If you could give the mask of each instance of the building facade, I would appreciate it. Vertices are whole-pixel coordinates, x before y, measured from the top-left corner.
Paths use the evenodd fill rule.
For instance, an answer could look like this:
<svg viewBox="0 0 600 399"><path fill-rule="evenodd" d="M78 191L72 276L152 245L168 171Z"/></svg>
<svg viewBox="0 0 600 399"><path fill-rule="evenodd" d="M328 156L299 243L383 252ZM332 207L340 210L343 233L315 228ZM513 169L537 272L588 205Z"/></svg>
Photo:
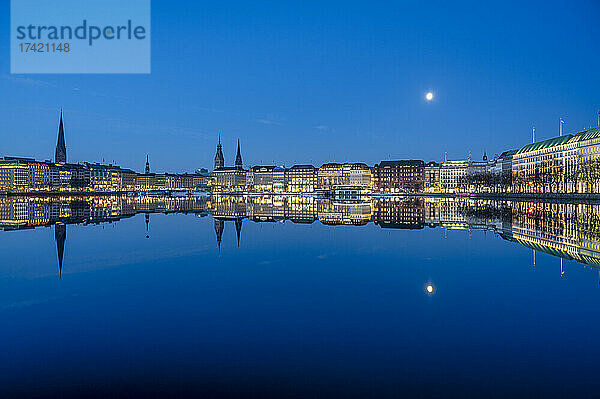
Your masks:
<svg viewBox="0 0 600 399"><path fill-rule="evenodd" d="M572 135L566 135L527 145L518 150L512 157L513 191L523 193L561 193L567 191L567 173L566 163L567 153L575 154L577 146L576 141L571 143ZM579 160L571 155L570 169L577 171Z"/></svg>
<svg viewBox="0 0 600 399"><path fill-rule="evenodd" d="M421 160L401 160L399 161L382 161L374 166L373 170L374 184L376 190L392 192L424 192L425 170L425 163Z"/></svg>
<svg viewBox="0 0 600 399"><path fill-rule="evenodd" d="M318 188L322 190L334 190L340 187L352 187L363 188L369 190L373 190L373 174L371 168L363 163L346 163L342 164L336 163L328 163L321 166L318 171Z"/></svg>
<svg viewBox="0 0 600 399"><path fill-rule="evenodd" d="M213 183L212 190L218 192L240 192L246 190L246 171L240 168L234 167L224 167L213 171Z"/></svg>
<svg viewBox="0 0 600 399"><path fill-rule="evenodd" d="M258 192L274 192L274 170L277 168L274 166L254 166L246 172L246 186L248 190Z"/></svg>
<svg viewBox="0 0 600 399"><path fill-rule="evenodd" d="M439 163L431 161L424 165L424 191L429 193L440 192L441 188L440 183L440 174L441 166Z"/></svg>
<svg viewBox="0 0 600 399"><path fill-rule="evenodd" d="M304 192L308 193L316 191L318 184L318 176L317 169L311 165L295 165L286 170L287 177L286 178L286 191L292 193L297 193Z"/></svg>
<svg viewBox="0 0 600 399"><path fill-rule="evenodd" d="M467 185L467 168L470 162L466 160L462 161L446 161L441 164L440 171L440 188L442 192L450 193L461 192L465 192Z"/></svg>

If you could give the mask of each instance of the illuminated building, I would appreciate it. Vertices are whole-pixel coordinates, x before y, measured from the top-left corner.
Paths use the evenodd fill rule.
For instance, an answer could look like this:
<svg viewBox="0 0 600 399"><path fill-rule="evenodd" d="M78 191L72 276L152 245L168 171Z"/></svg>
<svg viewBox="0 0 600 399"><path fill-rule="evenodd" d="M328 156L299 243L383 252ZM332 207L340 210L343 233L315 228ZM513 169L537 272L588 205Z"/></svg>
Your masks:
<svg viewBox="0 0 600 399"><path fill-rule="evenodd" d="M282 193L285 191L286 185L286 169L283 167L276 167L273 171L273 192L278 193Z"/></svg>
<svg viewBox="0 0 600 399"><path fill-rule="evenodd" d="M439 192L441 188L440 183L440 174L441 166L439 163L431 161L424 165L424 192Z"/></svg>
<svg viewBox="0 0 600 399"><path fill-rule="evenodd" d="M376 190L392 192L423 192L424 188L424 162L421 160L401 160L399 161L382 161L374 166L373 171L374 181Z"/></svg>
<svg viewBox="0 0 600 399"><path fill-rule="evenodd" d="M371 169L365 163L355 163L351 164L347 163L342 164L336 163L328 163L321 166L318 171L318 188L324 190L333 190L338 187L355 187L369 189L369 190L373 188L373 174Z"/></svg>
<svg viewBox="0 0 600 399"><path fill-rule="evenodd" d="M565 169L565 156L567 151L575 148L576 144L568 142L574 137L571 135L566 135L530 144L529 144L520 149L514 154L512 163L513 183L513 187L516 192L530 193L554 193L565 192L566 188Z"/></svg>
<svg viewBox="0 0 600 399"><path fill-rule="evenodd" d="M596 127L578 133L571 138L565 146L565 192L590 193L600 193L600 127Z"/></svg>
<svg viewBox="0 0 600 399"><path fill-rule="evenodd" d="M0 158L0 189L7 191L27 191L29 186L29 163L35 162L33 159L9 157Z"/></svg>
<svg viewBox="0 0 600 399"><path fill-rule="evenodd" d="M286 191L292 193L306 192L305 193L313 192L317 189L318 179L317 169L311 165L295 165L286 170Z"/></svg>
<svg viewBox="0 0 600 399"><path fill-rule="evenodd" d="M442 192L462 192L466 189L467 183L466 176L467 178L467 168L470 162L465 160L466 161L446 161L441 164L440 171L440 187Z"/></svg>
<svg viewBox="0 0 600 399"><path fill-rule="evenodd" d="M27 166L28 168L28 188L32 190L49 189L53 184L53 176L57 169L55 165L43 162L28 162Z"/></svg>
<svg viewBox="0 0 600 399"><path fill-rule="evenodd" d="M242 159L239 139L238 142L235 167L224 167L224 166L214 169L212 175L212 190L216 192L243 192L246 188L246 172L242 166ZM220 135L219 137L219 143L217 146L217 156L215 159L215 165L217 165L217 158L221 159L222 155L220 143Z"/></svg>
<svg viewBox="0 0 600 399"><path fill-rule="evenodd" d="M131 170L127 169L122 169L121 171L121 175L122 181L121 186L123 190L135 190L136 186L136 179L137 173Z"/></svg>
<svg viewBox="0 0 600 399"><path fill-rule="evenodd" d="M240 192L245 190L246 184L246 171L236 167L224 167L213 171L213 190L219 192Z"/></svg>
<svg viewBox="0 0 600 399"><path fill-rule="evenodd" d="M120 168L112 165L92 164L86 164L90 171L90 186L93 191L122 191L122 173Z"/></svg>
<svg viewBox="0 0 600 399"><path fill-rule="evenodd" d="M273 176L276 166L255 166L246 171L246 186L249 190L257 192L273 192L274 180Z"/></svg>

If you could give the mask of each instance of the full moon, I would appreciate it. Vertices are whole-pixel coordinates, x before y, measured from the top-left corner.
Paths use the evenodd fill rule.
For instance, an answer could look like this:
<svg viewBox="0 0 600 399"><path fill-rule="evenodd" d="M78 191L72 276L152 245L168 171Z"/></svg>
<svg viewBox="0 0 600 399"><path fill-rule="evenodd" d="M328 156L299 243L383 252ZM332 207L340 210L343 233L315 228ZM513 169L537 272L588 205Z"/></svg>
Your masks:
<svg viewBox="0 0 600 399"><path fill-rule="evenodd" d="M426 287L426 291L428 294L432 294L434 290L434 288L432 284L428 284Z"/></svg>
<svg viewBox="0 0 600 399"><path fill-rule="evenodd" d="M432 92L428 92L425 97L427 101L431 101L432 100L434 96Z"/></svg>

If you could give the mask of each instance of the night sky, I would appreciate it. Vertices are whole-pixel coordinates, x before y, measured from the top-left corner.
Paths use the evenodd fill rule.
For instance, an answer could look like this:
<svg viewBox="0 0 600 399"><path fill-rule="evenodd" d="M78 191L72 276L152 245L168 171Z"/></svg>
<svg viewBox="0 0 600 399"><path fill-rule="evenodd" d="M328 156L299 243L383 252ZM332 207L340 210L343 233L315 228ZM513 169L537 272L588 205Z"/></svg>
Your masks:
<svg viewBox="0 0 600 399"><path fill-rule="evenodd" d="M531 141L531 126L535 126L538 140L558 135L559 117L565 120L565 133L572 133L594 125L600 104L600 45L600 1L408 2L324 2L152 1L152 73L148 75L11 75L9 53L10 1L0 0L0 67L0 118L3 130L0 155L28 156L43 160L53 157L60 107L64 107L68 161L107 161L142 172L147 152L154 171L182 172L212 166L218 129L222 129L226 166L234 163L236 139L240 138L245 166L260 164L292 165L296 163L365 162L371 165L383 159L407 159L442 160L447 150L449 159L466 158L471 150L474 159L519 147ZM434 91L434 101L424 101L427 91Z"/></svg>

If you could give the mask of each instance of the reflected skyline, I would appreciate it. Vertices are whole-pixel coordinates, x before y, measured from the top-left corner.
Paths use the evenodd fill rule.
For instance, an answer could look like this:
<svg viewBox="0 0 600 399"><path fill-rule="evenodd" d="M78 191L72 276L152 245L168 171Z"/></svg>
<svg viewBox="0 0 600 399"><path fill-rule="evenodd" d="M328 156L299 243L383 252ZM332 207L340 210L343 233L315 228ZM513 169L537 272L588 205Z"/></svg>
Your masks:
<svg viewBox="0 0 600 399"><path fill-rule="evenodd" d="M268 196L264 197L216 196L212 198L186 197L122 197L45 198L0 198L0 228L4 233L53 225L59 275L62 279L63 263L68 224L93 225L116 222L143 213L145 238L150 239L150 220L152 214L191 214L200 217L212 215L217 248L220 255L226 224L231 221L235 228L238 249L243 239L242 234L244 221L258 223L288 222L307 225L317 222L330 227L341 226L360 228L371 223L385 230L418 230L426 228L439 228L445 230L465 230L469 239L472 230L480 230L532 250L532 268L535 270L537 251L559 258L561 276L565 277L564 260L574 261L600 270L600 204L568 204L432 198L399 198L371 199L360 201L339 201L309 197Z"/></svg>

